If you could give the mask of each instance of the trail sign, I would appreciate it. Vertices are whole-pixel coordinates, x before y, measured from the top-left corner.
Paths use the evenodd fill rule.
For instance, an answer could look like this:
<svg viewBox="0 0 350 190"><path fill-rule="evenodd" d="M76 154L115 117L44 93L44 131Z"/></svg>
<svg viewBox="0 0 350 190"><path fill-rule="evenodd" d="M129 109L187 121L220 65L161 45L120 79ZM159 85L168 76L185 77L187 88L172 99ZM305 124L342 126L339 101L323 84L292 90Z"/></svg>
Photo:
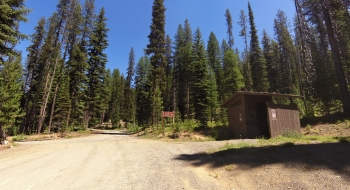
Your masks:
<svg viewBox="0 0 350 190"><path fill-rule="evenodd" d="M162 119L163 133L164 136L164 129L165 131L164 124L164 118L168 118L169 117L173 118L173 125L175 122L175 112L162 112Z"/></svg>
<svg viewBox="0 0 350 190"><path fill-rule="evenodd" d="M162 112L162 117L175 117L175 112Z"/></svg>

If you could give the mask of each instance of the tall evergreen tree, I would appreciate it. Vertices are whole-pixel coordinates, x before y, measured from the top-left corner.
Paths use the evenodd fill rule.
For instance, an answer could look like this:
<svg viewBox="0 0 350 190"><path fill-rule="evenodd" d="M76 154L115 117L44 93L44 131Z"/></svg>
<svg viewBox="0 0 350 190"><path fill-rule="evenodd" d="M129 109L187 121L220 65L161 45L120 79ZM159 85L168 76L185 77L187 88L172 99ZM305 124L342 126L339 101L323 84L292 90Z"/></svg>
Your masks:
<svg viewBox="0 0 350 190"><path fill-rule="evenodd" d="M213 72L215 78L215 82L217 85L218 93L218 97L217 97L219 102L224 102L224 90L223 85L224 87L224 82L223 69L221 63L221 55L219 43L214 33L212 31L209 36L208 45L207 43L207 48L208 62Z"/></svg>
<svg viewBox="0 0 350 190"><path fill-rule="evenodd" d="M101 85L103 81L103 77L105 70L105 66L107 61L107 57L104 51L108 47L107 35L108 29L106 25L105 10L106 9L102 8L96 18L91 36L90 36L88 53L89 55L89 59L88 61L89 67L87 75L88 79L88 88L87 95L89 99L88 100L86 109L88 114L85 118L85 122L89 121L88 122L90 128L96 125L100 118L96 117L99 113L100 109L99 108L98 102L101 97Z"/></svg>
<svg viewBox="0 0 350 190"><path fill-rule="evenodd" d="M192 89L191 93L193 100L193 104L195 115L195 119L199 121L199 127L207 127L208 115L209 99L210 79L208 73L208 67L207 65L205 48L201 33L198 27L194 35L193 46L193 67L194 69L192 79L193 77Z"/></svg>
<svg viewBox="0 0 350 190"><path fill-rule="evenodd" d="M160 117L161 109L163 102L161 94L164 93L165 89L164 87L165 75L166 60L165 55L165 11L166 9L164 5L164 0L154 0L152 10L152 23L150 27L151 31L149 37L149 43L146 49L146 54L150 56L150 60L152 67L152 91L153 95L152 106L152 112L153 124L157 123Z"/></svg>
<svg viewBox="0 0 350 190"><path fill-rule="evenodd" d="M135 101L134 100L134 92L131 85L134 74L135 60L134 50L132 47L129 54L129 60L128 64L126 81L124 91L124 109L123 107L124 112L123 119L126 121L130 122L134 121L135 116L134 118L135 113L134 108Z"/></svg>
<svg viewBox="0 0 350 190"><path fill-rule="evenodd" d="M289 94L294 93L298 93L299 89L298 87L296 62L295 55L296 54L294 44L293 46L293 41L290 34L288 30L288 25L286 16L284 12L278 9L277 17L274 22L274 26L276 38L280 49L281 56L279 72L283 74L281 81L280 92Z"/></svg>
<svg viewBox="0 0 350 190"><path fill-rule="evenodd" d="M231 49L233 48L234 42L233 33L232 29L233 31L232 19L231 14L229 10L230 9L226 9L225 15L226 19L227 30L228 38L228 44Z"/></svg>
<svg viewBox="0 0 350 190"><path fill-rule="evenodd" d="M121 77L120 71L118 69L114 69L112 73L112 78L110 87L111 89L111 96L109 104L109 109L108 114L109 118L114 126L118 126L118 124L122 117L121 118L121 114L122 108L120 102L122 102L123 97L123 93L124 85L123 81Z"/></svg>
<svg viewBox="0 0 350 190"><path fill-rule="evenodd" d="M266 62L262 54L262 51L259 45L259 42L256 28L254 18L253 12L251 8L249 1L248 4L249 15L250 31L251 38L250 45L250 64L251 62L252 84L253 90L257 92L267 92L269 87L269 86L267 78L266 66Z"/></svg>
<svg viewBox="0 0 350 190"><path fill-rule="evenodd" d="M33 102L35 98L33 95L37 93L39 89L38 88L37 82L38 76L42 73L37 73L43 68L39 68L39 64L38 64L41 54L45 37L46 35L45 26L46 20L43 18L41 18L38 23L38 24L34 29L35 31L33 35L31 35L31 45L27 49L28 54L27 59L25 82L24 87L25 91L24 98L24 107L26 115L23 120L21 132L26 134L29 130L29 126L33 126L34 121L34 114L33 105L37 102Z"/></svg>
<svg viewBox="0 0 350 190"><path fill-rule="evenodd" d="M167 35L166 38L166 42L165 49L166 51L165 56L167 61L167 65L165 70L166 80L166 90L164 96L164 107L166 111L174 110L174 107L173 109L175 95L173 93L174 89L173 78L173 73L174 67L173 62L172 45L172 41L169 35Z"/></svg>
<svg viewBox="0 0 350 190"><path fill-rule="evenodd" d="M208 75L208 87L209 85L208 92L208 118L209 116L211 123L213 120L213 119L217 118L217 110L219 107L218 96L219 98L218 92L218 88L217 86L215 74L213 70L209 64L207 65Z"/></svg>
<svg viewBox="0 0 350 190"><path fill-rule="evenodd" d="M111 77L111 73L110 69L108 69L103 72L103 77L100 89L100 97L97 102L98 106L99 105L98 109L97 118L99 119L99 123L102 124L104 122L109 122L108 110L110 105L109 104L111 97L111 90L110 88L112 80Z"/></svg>
<svg viewBox="0 0 350 190"><path fill-rule="evenodd" d="M241 29L239 35L243 37L244 38L245 46L244 52L243 55L243 59L242 72L245 80L245 84L246 90L251 91L252 89L252 84L251 67L249 61L249 56L248 37L248 28L247 24L248 22L247 17L243 9L240 12L239 18L240 16L240 21L237 23L240 25Z"/></svg>
<svg viewBox="0 0 350 190"><path fill-rule="evenodd" d="M66 133L69 129L68 123L67 121L70 108L71 110L69 87L69 77L68 73L66 69L64 69L63 74L62 80L60 80L61 86L58 91L57 96L57 106L55 107L53 121L54 125L58 128L61 133Z"/></svg>
<svg viewBox="0 0 350 190"><path fill-rule="evenodd" d="M85 129L83 124L83 119L85 106L84 102L86 102L87 98L85 92L87 89L87 78L86 73L88 66L86 53L84 52L85 50L81 43L75 45L73 49L69 60L67 64L69 67L68 73L70 78L69 85L70 100L71 104L68 116L67 123L68 127L70 125L81 129Z"/></svg>
<svg viewBox="0 0 350 190"><path fill-rule="evenodd" d="M135 72L136 76L135 77L135 83L136 107L136 115L138 123L140 126L144 126L148 124L150 124L151 120L151 101L150 101L152 97L151 88L152 88L151 83L151 65L149 60L147 56L142 56L144 57L141 57L137 64Z"/></svg>
<svg viewBox="0 0 350 190"><path fill-rule="evenodd" d="M265 30L263 30L263 36L261 44L262 44L263 50L263 54L266 61L266 66L268 81L270 85L269 92L277 92L277 80L276 82L277 76L277 72L274 60L276 55L274 53L272 48L272 44L271 40L269 36Z"/></svg>
<svg viewBox="0 0 350 190"><path fill-rule="evenodd" d="M126 83L128 88L131 88L131 86L133 79L134 74L135 60L135 55L133 47L132 46L129 54L129 58L127 72Z"/></svg>

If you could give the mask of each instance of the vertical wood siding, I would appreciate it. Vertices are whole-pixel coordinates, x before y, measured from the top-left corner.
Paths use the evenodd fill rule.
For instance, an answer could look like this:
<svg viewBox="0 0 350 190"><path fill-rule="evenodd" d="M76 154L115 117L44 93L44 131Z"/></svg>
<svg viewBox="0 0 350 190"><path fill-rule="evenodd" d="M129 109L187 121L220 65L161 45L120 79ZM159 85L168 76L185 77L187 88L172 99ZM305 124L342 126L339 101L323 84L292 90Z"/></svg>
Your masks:
<svg viewBox="0 0 350 190"><path fill-rule="evenodd" d="M271 102L267 102L268 116L269 124L270 136L273 137L287 133L294 133L301 134L300 123L299 113L298 109L296 105L284 105L274 104ZM276 109L277 118L275 119L272 118L272 109Z"/></svg>

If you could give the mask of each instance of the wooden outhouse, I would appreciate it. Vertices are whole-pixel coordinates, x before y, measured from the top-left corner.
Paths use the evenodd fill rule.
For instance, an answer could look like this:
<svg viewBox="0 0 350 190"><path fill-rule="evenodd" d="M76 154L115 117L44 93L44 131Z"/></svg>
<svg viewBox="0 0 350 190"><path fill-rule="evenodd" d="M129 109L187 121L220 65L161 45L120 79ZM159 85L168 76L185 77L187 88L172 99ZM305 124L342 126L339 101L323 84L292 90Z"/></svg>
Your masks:
<svg viewBox="0 0 350 190"><path fill-rule="evenodd" d="M247 92L237 92L229 98L229 99L221 106L227 108L229 127L234 138L249 138L274 137L289 132L301 134L300 125L299 112L296 104L287 105L275 104L272 101L272 97L299 98L303 98L302 96L271 93Z"/></svg>

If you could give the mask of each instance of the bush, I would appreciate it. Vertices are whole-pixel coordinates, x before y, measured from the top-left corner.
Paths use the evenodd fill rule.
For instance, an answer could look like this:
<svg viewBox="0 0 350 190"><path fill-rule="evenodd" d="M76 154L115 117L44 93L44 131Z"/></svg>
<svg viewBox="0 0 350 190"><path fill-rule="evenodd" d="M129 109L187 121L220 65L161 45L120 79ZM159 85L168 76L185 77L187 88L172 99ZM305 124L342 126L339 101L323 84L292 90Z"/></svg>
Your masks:
<svg viewBox="0 0 350 190"><path fill-rule="evenodd" d="M15 136L11 139L14 141L18 141L25 140L27 136L23 134L22 134Z"/></svg>

